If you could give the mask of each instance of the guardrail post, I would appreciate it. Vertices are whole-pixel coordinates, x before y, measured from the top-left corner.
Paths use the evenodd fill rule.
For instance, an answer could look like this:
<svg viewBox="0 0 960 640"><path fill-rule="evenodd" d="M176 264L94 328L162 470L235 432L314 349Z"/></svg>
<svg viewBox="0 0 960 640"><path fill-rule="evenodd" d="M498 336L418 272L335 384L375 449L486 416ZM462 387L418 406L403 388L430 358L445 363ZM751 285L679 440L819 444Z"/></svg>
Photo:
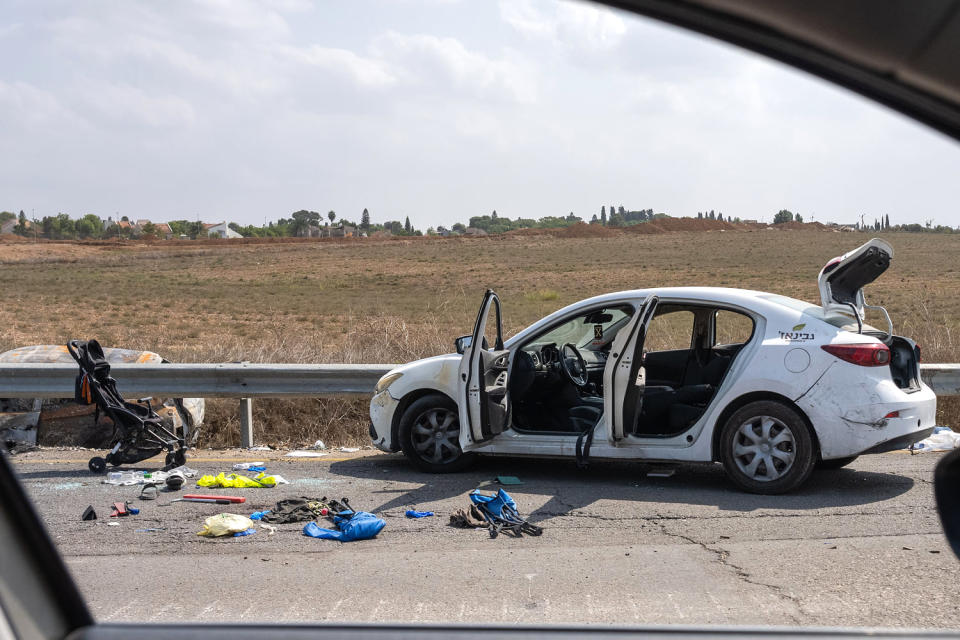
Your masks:
<svg viewBox="0 0 960 640"><path fill-rule="evenodd" d="M240 422L241 448L249 448L253 446L253 429L252 406L252 398L240 398Z"/></svg>

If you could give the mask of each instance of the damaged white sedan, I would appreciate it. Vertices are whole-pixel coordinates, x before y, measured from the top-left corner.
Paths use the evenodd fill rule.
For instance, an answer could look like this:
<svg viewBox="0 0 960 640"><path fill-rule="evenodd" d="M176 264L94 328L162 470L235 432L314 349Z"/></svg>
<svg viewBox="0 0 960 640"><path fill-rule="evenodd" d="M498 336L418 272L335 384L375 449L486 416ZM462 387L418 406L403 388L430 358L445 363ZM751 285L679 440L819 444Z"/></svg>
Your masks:
<svg viewBox="0 0 960 640"><path fill-rule="evenodd" d="M372 402L370 434L374 444L385 451L402 451L422 469L434 472L462 470L476 454L667 461L722 463L731 481L747 491L772 494L787 492L804 483L816 465L839 468L860 455L904 448L933 432L937 398L919 376L920 349L911 339L895 335L885 309L867 306L862 289L887 270L894 251L886 242L876 239L826 264L819 274L821 306L770 293L728 288L657 288L612 293L580 301L542 319L507 340L502 339L500 302L494 291L486 291L473 334L456 339L457 353L415 361L392 370L378 382ZM866 309L876 309L887 321L886 331L865 324Z"/></svg>

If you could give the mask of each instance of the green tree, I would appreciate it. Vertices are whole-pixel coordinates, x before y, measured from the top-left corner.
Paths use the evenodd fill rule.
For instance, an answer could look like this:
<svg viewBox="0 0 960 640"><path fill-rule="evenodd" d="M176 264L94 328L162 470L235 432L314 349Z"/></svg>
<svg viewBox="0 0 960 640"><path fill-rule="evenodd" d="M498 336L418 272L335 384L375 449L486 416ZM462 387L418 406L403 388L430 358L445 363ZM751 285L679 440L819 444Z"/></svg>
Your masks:
<svg viewBox="0 0 960 640"><path fill-rule="evenodd" d="M366 208L364 208L361 217L361 221L360 225L362 229L367 230L370 226L370 214Z"/></svg>
<svg viewBox="0 0 960 640"><path fill-rule="evenodd" d="M496 210L493 210L492 215L491 213L491 218L495 220L495 219L499 218L498 217Z"/></svg>
<svg viewBox="0 0 960 640"><path fill-rule="evenodd" d="M292 214L292 219L290 223L291 231L292 235L299 237L304 237L309 235L310 226L319 225L320 215L318 212L304 210L300 210ZM331 223L335 215L331 210L330 215Z"/></svg>
<svg viewBox="0 0 960 640"><path fill-rule="evenodd" d="M331 224L333 223L336 217L336 213L332 210L328 212L327 216L329 219Z"/></svg>
<svg viewBox="0 0 960 640"><path fill-rule="evenodd" d="M795 213L794 219L796 222L803 223L804 221L802 216L800 215L802 214L797 213L796 215Z"/></svg>
<svg viewBox="0 0 960 640"><path fill-rule="evenodd" d="M601 225L607 225L608 219L607 221L607 216L605 207L601 207L601 215L600 219L601 221Z"/></svg>
<svg viewBox="0 0 960 640"><path fill-rule="evenodd" d="M774 217L773 222L775 224L780 224L793 221L794 217L793 213L788 210L783 209L778 212Z"/></svg>
<svg viewBox="0 0 960 640"><path fill-rule="evenodd" d="M885 228L889 230L890 228L890 223L889 214L886 214L885 219Z"/></svg>
<svg viewBox="0 0 960 640"><path fill-rule="evenodd" d="M76 228L77 236L82 239L91 238L100 238L103 234L103 223L101 219L94 214L88 214L76 222Z"/></svg>
<svg viewBox="0 0 960 640"><path fill-rule="evenodd" d="M453 224L451 228L452 231L458 233L462 234L466 232L466 226L463 224L458 222Z"/></svg>
<svg viewBox="0 0 960 640"><path fill-rule="evenodd" d="M624 225L624 221L623 217L618 213L614 213L610 215L608 222L608 226L619 227Z"/></svg>
<svg viewBox="0 0 960 640"><path fill-rule="evenodd" d="M0 224L8 221L17 218L17 215L11 212L5 211L0 211Z"/></svg>
<svg viewBox="0 0 960 640"><path fill-rule="evenodd" d="M14 233L18 235L25 236L27 235L28 227L28 223L27 219L23 210L20 210L18 218L18 224L14 228Z"/></svg>
<svg viewBox="0 0 960 640"><path fill-rule="evenodd" d="M408 234L412 232L412 226L408 215L405 219L404 225L403 230L404 228L404 232L408 233Z"/></svg>
<svg viewBox="0 0 960 640"><path fill-rule="evenodd" d="M157 228L155 224L151 222L147 222L141 229L142 234L144 235L157 236Z"/></svg>

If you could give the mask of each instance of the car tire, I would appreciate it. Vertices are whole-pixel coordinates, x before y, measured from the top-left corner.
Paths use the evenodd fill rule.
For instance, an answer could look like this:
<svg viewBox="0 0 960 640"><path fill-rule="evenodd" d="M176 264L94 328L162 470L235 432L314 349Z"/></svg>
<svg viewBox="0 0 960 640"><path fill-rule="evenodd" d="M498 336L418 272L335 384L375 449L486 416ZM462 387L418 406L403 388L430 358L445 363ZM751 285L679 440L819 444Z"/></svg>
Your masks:
<svg viewBox="0 0 960 640"><path fill-rule="evenodd" d="M475 454L464 453L459 446L459 413L456 403L447 396L440 394L430 394L416 400L407 407L400 419L398 434L401 448L406 456L420 469L433 473L448 473L462 471L475 461Z"/></svg>
<svg viewBox="0 0 960 640"><path fill-rule="evenodd" d="M860 456L852 456L827 460L819 460L816 465L816 469L824 470L839 469L846 466L855 460Z"/></svg>
<svg viewBox="0 0 960 640"><path fill-rule="evenodd" d="M720 459L729 478L742 489L752 493L772 495L786 493L800 486L811 474L816 460L815 445L811 432L802 416L794 409L780 402L764 400L752 402L734 412L724 425L720 440Z"/></svg>

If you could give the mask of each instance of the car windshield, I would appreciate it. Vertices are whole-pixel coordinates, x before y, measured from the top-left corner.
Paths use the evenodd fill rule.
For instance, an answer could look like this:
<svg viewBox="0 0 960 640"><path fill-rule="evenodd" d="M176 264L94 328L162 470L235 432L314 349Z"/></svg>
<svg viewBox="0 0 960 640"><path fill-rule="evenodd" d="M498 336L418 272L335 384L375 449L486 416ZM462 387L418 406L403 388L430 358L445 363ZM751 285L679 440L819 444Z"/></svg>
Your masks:
<svg viewBox="0 0 960 640"><path fill-rule="evenodd" d="M533 339L530 343L538 345L549 344L563 345L568 343L573 344L579 349L592 350L602 348L609 345L618 330L624 326L634 312L631 306L617 306L589 310L565 321Z"/></svg>
<svg viewBox="0 0 960 640"><path fill-rule="evenodd" d="M842 33L873 29L880 14L930 22L888 31L913 66L959 71L960 52L935 66L939 45L960 50L960 37L924 44L923 34L957 34L957 3L505 0L223 0L87 2L7 0L0 15L0 443L97 622L156 623L437 623L444 629L482 624L625 626L960 629L959 567L942 533L930 483L938 458L959 441L960 283L960 149L953 139L804 71L670 23L700 7L736 42L754 15L812 15L802 49L838 73L852 63L819 43L835 34L834 11L850 12ZM891 316L894 335L856 336L856 318L817 305L819 270L876 237L890 244L896 258L865 251L834 294L849 296L860 281ZM871 47L850 44L852 62L873 66L857 90L915 78ZM0 616L26 610L11 599L36 597L0 554ZM863 330L889 326L868 309ZM778 23L764 38L794 33ZM655 21L612 5L657 13Z"/></svg>

